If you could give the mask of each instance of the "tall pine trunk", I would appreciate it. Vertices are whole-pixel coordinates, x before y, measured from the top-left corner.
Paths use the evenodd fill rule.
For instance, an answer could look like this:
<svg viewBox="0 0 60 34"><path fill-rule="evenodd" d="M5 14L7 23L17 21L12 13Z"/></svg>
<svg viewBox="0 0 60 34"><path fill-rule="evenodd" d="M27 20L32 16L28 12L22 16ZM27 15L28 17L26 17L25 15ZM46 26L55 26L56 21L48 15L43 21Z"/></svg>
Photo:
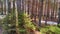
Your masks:
<svg viewBox="0 0 60 34"><path fill-rule="evenodd" d="M39 1L41 2L40 5L39 17L39 26L41 26L41 19L43 8L43 2L44 0Z"/></svg>
<svg viewBox="0 0 60 34"><path fill-rule="evenodd" d="M19 34L20 34L19 31L18 19L18 14L17 7L16 0L14 0L15 6L15 10L16 22L16 33Z"/></svg>

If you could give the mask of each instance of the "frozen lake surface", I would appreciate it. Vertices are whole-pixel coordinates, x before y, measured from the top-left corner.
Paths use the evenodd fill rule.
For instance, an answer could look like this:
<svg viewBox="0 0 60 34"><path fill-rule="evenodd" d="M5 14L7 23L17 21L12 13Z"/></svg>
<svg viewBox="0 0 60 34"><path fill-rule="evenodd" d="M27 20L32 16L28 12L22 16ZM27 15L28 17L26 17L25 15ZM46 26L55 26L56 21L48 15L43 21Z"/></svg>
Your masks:
<svg viewBox="0 0 60 34"><path fill-rule="evenodd" d="M47 24L53 25L57 25L57 22L51 21L47 21ZM45 23L45 21L41 21L41 23Z"/></svg>
<svg viewBox="0 0 60 34"><path fill-rule="evenodd" d="M0 19L2 19L6 17L6 15L0 15Z"/></svg>

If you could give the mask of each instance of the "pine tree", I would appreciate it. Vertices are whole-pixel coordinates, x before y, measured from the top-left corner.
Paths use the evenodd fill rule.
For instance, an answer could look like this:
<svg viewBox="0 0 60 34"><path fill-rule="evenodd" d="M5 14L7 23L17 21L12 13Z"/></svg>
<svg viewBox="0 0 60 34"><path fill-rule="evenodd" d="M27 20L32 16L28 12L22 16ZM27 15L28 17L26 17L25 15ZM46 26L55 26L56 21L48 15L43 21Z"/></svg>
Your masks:
<svg viewBox="0 0 60 34"><path fill-rule="evenodd" d="M28 17L30 16L24 13L20 13L22 14L19 14L19 22L20 30L23 29L28 33L29 31L28 32L29 29L34 30L36 29L35 25L32 23L30 18Z"/></svg>

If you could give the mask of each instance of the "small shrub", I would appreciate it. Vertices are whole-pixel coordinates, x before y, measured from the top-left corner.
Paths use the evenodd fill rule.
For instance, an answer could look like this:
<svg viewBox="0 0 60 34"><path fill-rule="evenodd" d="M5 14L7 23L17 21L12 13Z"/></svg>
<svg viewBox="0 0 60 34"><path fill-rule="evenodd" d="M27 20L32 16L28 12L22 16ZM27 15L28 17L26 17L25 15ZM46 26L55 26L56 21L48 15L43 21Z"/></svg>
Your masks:
<svg viewBox="0 0 60 34"><path fill-rule="evenodd" d="M56 26L45 26L47 27L41 28L41 33L44 34L60 34L60 28L59 28Z"/></svg>
<svg viewBox="0 0 60 34"><path fill-rule="evenodd" d="M60 24L58 24L59 29L60 28Z"/></svg>
<svg viewBox="0 0 60 34"><path fill-rule="evenodd" d="M18 31L22 32L20 31L25 32L27 31L27 29L35 30L36 28L34 24L33 23L32 21L31 23L31 19L30 19L28 14L23 13L19 14L19 15L18 19L19 17L19 22L20 30ZM22 30L22 28L23 28L23 29Z"/></svg>

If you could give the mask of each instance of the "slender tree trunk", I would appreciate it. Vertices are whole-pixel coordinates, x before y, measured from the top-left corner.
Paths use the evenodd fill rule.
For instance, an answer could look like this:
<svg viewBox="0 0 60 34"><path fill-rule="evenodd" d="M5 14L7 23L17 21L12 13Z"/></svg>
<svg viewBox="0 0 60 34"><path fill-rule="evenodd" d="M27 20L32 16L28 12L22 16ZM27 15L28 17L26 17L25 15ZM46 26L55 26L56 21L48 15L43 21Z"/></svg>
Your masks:
<svg viewBox="0 0 60 34"><path fill-rule="evenodd" d="M44 0L39 1L41 2L40 5L39 17L39 26L41 26L41 19L43 8L43 2Z"/></svg>
<svg viewBox="0 0 60 34"><path fill-rule="evenodd" d="M59 8L58 19L58 24L60 24L60 8Z"/></svg>
<svg viewBox="0 0 60 34"><path fill-rule="evenodd" d="M1 15L3 15L3 7L4 1L1 0Z"/></svg>
<svg viewBox="0 0 60 34"><path fill-rule="evenodd" d="M19 34L20 34L19 31L18 19L18 14L17 7L16 0L14 1L15 3L15 12L16 16L15 14L16 18L16 33Z"/></svg>
<svg viewBox="0 0 60 34"><path fill-rule="evenodd" d="M45 25L47 25L47 22L49 18L49 13L50 5L49 7L50 3L50 0L48 0L48 4L47 7L48 5L47 9L47 13Z"/></svg>

